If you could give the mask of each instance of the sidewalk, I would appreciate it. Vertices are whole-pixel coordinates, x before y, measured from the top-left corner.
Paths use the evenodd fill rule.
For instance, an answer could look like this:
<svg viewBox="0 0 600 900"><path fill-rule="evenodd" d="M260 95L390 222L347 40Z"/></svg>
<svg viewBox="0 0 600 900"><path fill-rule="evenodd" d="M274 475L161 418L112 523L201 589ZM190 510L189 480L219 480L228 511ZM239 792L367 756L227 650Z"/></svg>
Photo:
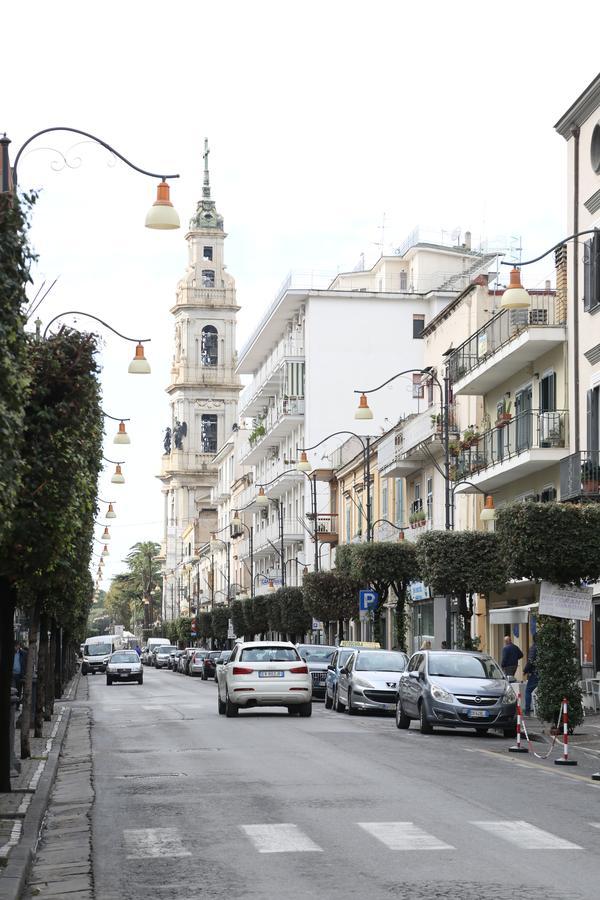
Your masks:
<svg viewBox="0 0 600 900"><path fill-rule="evenodd" d="M44 723L42 738L31 738L31 759L21 761L21 772L11 778L12 793L0 793L0 898L19 898L22 890L39 837L40 828L47 809L51 791L56 776L59 760L71 713L70 704L77 692L81 677L77 673L68 686L64 696L55 702L55 712L51 721ZM20 731L16 728L15 739L17 760L20 752ZM87 696L87 684L83 689Z"/></svg>

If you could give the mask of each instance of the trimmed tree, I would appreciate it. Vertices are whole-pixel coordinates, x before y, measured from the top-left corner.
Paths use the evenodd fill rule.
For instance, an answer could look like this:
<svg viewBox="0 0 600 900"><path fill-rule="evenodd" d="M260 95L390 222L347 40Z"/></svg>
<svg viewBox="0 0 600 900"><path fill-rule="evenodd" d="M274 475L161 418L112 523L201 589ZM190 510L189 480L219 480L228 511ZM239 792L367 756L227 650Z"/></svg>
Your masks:
<svg viewBox="0 0 600 900"><path fill-rule="evenodd" d="M343 624L345 620L355 619L359 616L358 599L359 583L351 577L336 570L308 573L304 576L302 589L305 605L312 617L325 623L336 621L338 625L338 640L343 640Z"/></svg>
<svg viewBox="0 0 600 900"><path fill-rule="evenodd" d="M379 594L379 600L373 614L374 639L381 642L381 614L392 587L396 596L396 645L405 650L406 638L406 596L409 583L419 577L419 566L414 544L407 541L402 542L373 542L349 545L339 548L336 557L336 567L344 574L351 577L362 587L370 586Z"/></svg>
<svg viewBox="0 0 600 900"><path fill-rule="evenodd" d="M592 583L600 579L600 505L591 503L582 506L557 502L541 503L512 503L497 512L496 531L507 560L510 576L538 582L546 580L556 584L580 586L584 583ZM536 709L541 720L556 724L563 698L568 699L570 724L574 727L583 721L579 683L580 675L571 621L543 615L539 620L536 666L539 678Z"/></svg>
<svg viewBox="0 0 600 900"><path fill-rule="evenodd" d="M431 531L418 538L416 546L417 558L422 579L430 587L434 594L452 595L458 600L458 611L462 621L464 649L473 649L471 625L474 608L474 593L488 594L493 591L504 592L507 579L507 570L497 533L469 531Z"/></svg>
<svg viewBox="0 0 600 900"><path fill-rule="evenodd" d="M282 610L279 596L279 591L266 595L268 629L273 632L280 633L284 631L282 620Z"/></svg>
<svg viewBox="0 0 600 900"><path fill-rule="evenodd" d="M230 610L228 606L216 606L212 613L212 626L213 636L215 640L222 644L227 640L229 617L230 619Z"/></svg>
<svg viewBox="0 0 600 900"><path fill-rule="evenodd" d="M213 636L213 628L212 613L203 611L199 613L197 617L198 625L198 636L205 641L209 639Z"/></svg>
<svg viewBox="0 0 600 900"><path fill-rule="evenodd" d="M289 635L289 639L293 642L302 639L312 626L312 618L304 603L302 589L295 587L284 587L276 591L281 609L281 620L283 632Z"/></svg>
<svg viewBox="0 0 600 900"><path fill-rule="evenodd" d="M234 632L237 637L241 637L245 636L245 606L248 601L249 600L243 601L236 599L231 602L231 616Z"/></svg>

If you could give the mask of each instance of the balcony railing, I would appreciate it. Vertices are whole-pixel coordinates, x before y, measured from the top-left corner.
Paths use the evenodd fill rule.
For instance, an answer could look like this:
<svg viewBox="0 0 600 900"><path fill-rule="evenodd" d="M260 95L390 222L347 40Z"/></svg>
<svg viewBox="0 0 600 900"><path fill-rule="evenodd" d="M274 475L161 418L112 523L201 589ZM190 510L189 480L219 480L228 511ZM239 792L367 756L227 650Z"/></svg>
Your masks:
<svg viewBox="0 0 600 900"><path fill-rule="evenodd" d="M567 446L567 430L568 412L563 410L545 411L531 410L519 414L504 423L499 423L470 442L470 446L464 448L451 459L450 474L454 481L461 481L497 465L507 462L515 457L532 450L563 448Z"/></svg>
<svg viewBox="0 0 600 900"><path fill-rule="evenodd" d="M565 320L559 313L560 307L554 294L534 295L530 308L521 310L502 310L495 315L481 328L472 335L449 356L449 375L451 383L456 383L486 361L493 354L530 327L543 327L563 325Z"/></svg>
<svg viewBox="0 0 600 900"><path fill-rule="evenodd" d="M268 384L278 369L286 359L302 360L305 354L303 337L300 333L281 340L255 375L252 380L241 392L239 400L239 408L243 411L260 393L264 386Z"/></svg>
<svg viewBox="0 0 600 900"><path fill-rule="evenodd" d="M338 514L317 514L315 526L315 531L317 539L324 542L337 542L338 534Z"/></svg>
<svg viewBox="0 0 600 900"><path fill-rule="evenodd" d="M600 451L583 451L572 454L561 461L560 478L560 500L566 500L591 499L596 501L600 500Z"/></svg>

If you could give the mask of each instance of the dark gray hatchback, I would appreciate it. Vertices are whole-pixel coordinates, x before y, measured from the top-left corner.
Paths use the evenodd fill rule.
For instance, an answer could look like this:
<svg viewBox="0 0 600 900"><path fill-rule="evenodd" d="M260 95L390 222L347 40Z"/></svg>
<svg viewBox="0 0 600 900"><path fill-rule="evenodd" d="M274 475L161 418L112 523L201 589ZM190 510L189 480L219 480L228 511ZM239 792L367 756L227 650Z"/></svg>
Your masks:
<svg viewBox="0 0 600 900"><path fill-rule="evenodd" d="M473 728L479 732L487 732L490 728L501 729L506 737L514 737L516 722L516 693L494 659L487 654L468 651L425 651L413 654L405 671L400 675L396 705L396 723L398 728L408 728L412 719L419 720L421 733L431 733L434 726L457 728Z"/></svg>

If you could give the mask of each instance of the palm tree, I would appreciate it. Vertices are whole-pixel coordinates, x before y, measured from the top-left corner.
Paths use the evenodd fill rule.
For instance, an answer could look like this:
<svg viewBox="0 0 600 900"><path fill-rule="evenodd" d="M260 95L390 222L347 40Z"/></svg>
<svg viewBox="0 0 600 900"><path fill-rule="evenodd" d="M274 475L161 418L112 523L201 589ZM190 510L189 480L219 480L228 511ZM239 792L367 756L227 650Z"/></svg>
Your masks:
<svg viewBox="0 0 600 900"><path fill-rule="evenodd" d="M125 561L129 568L129 585L136 599L144 604L144 627L148 628L154 620L152 605L153 601L153 592L162 587L162 577L159 564L156 558L160 551L160 545L151 541L134 543Z"/></svg>

